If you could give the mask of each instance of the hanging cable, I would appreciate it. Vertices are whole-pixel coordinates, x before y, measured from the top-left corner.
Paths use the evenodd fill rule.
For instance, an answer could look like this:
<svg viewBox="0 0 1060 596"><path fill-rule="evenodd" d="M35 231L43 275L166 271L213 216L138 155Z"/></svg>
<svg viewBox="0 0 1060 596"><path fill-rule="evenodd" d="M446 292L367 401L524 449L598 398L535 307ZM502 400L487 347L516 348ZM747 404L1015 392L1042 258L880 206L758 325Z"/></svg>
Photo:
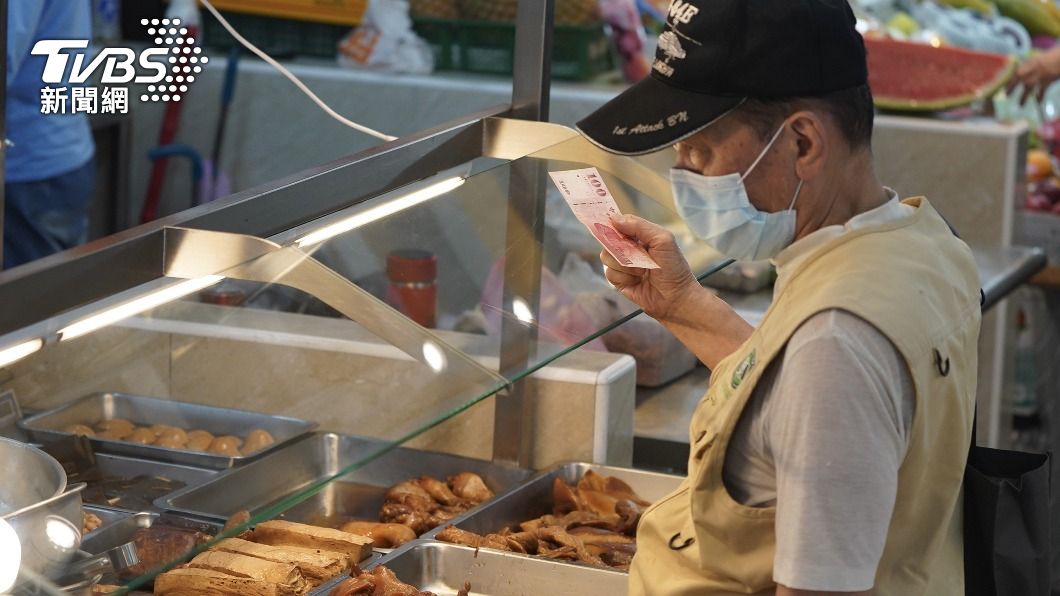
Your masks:
<svg viewBox="0 0 1060 596"><path fill-rule="evenodd" d="M344 125L363 133L386 141L390 141L398 138L375 130L352 121L339 114L324 102L299 79L281 64L242 36L220 13L208 0L201 0L202 4L237 41L283 75L320 107L327 114Z"/></svg>

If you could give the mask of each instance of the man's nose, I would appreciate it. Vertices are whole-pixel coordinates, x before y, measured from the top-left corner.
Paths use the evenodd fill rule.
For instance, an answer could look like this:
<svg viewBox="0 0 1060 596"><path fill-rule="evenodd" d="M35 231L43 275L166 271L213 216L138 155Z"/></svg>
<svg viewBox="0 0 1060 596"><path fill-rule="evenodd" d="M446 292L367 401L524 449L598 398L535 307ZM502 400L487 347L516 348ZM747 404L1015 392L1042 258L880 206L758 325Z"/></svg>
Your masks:
<svg viewBox="0 0 1060 596"><path fill-rule="evenodd" d="M675 167L679 169L691 169L691 163L687 146L682 143L676 143L674 147L676 154L676 160Z"/></svg>

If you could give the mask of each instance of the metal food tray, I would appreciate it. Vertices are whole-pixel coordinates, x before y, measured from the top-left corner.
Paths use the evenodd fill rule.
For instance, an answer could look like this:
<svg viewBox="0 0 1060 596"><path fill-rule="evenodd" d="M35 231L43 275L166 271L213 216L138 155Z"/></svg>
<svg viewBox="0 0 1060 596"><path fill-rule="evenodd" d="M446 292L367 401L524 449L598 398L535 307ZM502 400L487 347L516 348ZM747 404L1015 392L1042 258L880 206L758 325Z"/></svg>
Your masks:
<svg viewBox="0 0 1060 596"><path fill-rule="evenodd" d="M615 570L564 564L545 559L533 558L485 549L478 550L462 546L428 541L417 541L408 548L397 551L374 564L366 564L361 567L367 570L381 564L392 570L401 581L442 596L453 596L469 582L472 596L536 596L542 594L565 594L622 596L628 593L628 575ZM325 596L342 580L338 579L321 585L312 595Z"/></svg>
<svg viewBox="0 0 1060 596"><path fill-rule="evenodd" d="M551 513L553 506L553 482L557 477L572 485L576 484L587 471L591 470L602 475L616 477L628 483L641 498L650 502L656 502L669 494L679 486L685 477L631 469L583 463L565 463L538 475L529 482L475 510L466 513L454 519L451 525L479 534L495 533L507 527L516 527L521 523ZM445 526L426 532L423 538L434 538Z"/></svg>
<svg viewBox="0 0 1060 596"><path fill-rule="evenodd" d="M196 485L218 474L220 470L182 465L108 454L95 454L96 462L102 475L106 477L133 477L141 475L147 475L166 478L177 481L184 482L186 486Z"/></svg>
<svg viewBox="0 0 1060 596"><path fill-rule="evenodd" d="M234 435L244 439L250 429L261 429L270 433L276 442L249 455L231 456L188 450L136 444L125 441L88 437L96 451L114 454L217 469L230 468L252 460L312 430L317 423L297 419L171 400L116 393L96 393L48 411L23 419L18 425L35 441L47 441L71 435L61 429L76 424L94 425L103 420L117 418L127 419L137 425L168 424L188 430L203 429L217 436Z"/></svg>
<svg viewBox="0 0 1060 596"><path fill-rule="evenodd" d="M95 461L102 478L91 483L82 496L86 506L94 506L116 511L134 512L154 510L153 500L177 490L196 485L216 475L219 470L173 464L106 454L95 454ZM132 499L122 498L118 503L102 502L95 499L101 492L96 484L119 478L134 479L141 476L162 478L183 483L183 485L165 493L156 493L146 499ZM116 491L113 496L122 497L122 491Z"/></svg>
<svg viewBox="0 0 1060 596"><path fill-rule="evenodd" d="M98 529L85 536L81 544L80 549L92 554L99 554L132 541L137 530L141 528L149 528L164 516L165 523L172 525L193 529L214 535L222 530L223 525L215 522L209 521L188 519L170 514L162 514L155 512L140 512L130 514ZM96 508L93 512L97 512L101 508Z"/></svg>
<svg viewBox="0 0 1060 596"><path fill-rule="evenodd" d="M134 513L118 509L89 505L83 505L83 509L84 513L91 513L100 518L101 524L99 528L88 533L84 534L83 540L87 540L97 535L103 530L113 524L132 516Z"/></svg>
<svg viewBox="0 0 1060 596"><path fill-rule="evenodd" d="M191 519L169 514L160 514L156 512L142 512L130 514L111 510L110 513L124 516L109 524L106 524L99 529L86 535L81 544L81 550L93 554L102 553L132 541L137 530L141 528L149 528L160 519L164 519L165 523L197 530L216 535L222 531L222 524L208 521ZM368 557L357 563L363 567L372 567L385 556L381 553L372 552ZM93 508L85 507L102 516L101 511L107 513L103 508ZM335 578L336 583L344 578Z"/></svg>
<svg viewBox="0 0 1060 596"><path fill-rule="evenodd" d="M330 477L362 458L366 458L389 443L380 440L329 433L316 433L252 463L223 473L195 487L180 490L156 500L155 504L162 509L215 519L225 519L242 509L256 513L314 483ZM329 483L314 496L286 511L281 517L293 521L335 527L351 519L376 520L386 491L397 483L423 475L430 475L443 480L449 475L465 471L479 474L491 490L500 495L518 486L531 476L530 471L457 456L398 447L368 462L345 476Z"/></svg>

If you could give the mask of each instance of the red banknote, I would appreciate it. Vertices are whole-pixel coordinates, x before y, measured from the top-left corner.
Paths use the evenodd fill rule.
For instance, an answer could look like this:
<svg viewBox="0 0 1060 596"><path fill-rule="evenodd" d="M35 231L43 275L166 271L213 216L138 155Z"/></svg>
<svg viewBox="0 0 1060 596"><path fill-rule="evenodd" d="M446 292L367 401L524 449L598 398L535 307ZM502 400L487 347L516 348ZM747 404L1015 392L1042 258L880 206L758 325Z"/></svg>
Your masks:
<svg viewBox="0 0 1060 596"><path fill-rule="evenodd" d="M551 172L550 176L577 218L618 262L628 267L651 269L660 267L637 242L623 235L612 226L611 217L620 213L613 197L607 188L597 168L585 169Z"/></svg>

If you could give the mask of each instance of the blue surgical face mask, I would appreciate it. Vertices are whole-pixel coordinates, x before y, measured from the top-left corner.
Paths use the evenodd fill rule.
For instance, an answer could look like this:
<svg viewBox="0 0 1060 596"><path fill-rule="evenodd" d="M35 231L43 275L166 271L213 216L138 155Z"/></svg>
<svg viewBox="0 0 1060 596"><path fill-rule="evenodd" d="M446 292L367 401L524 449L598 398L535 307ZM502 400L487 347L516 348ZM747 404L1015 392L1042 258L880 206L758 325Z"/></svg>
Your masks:
<svg viewBox="0 0 1060 596"><path fill-rule="evenodd" d="M762 212L750 202L744 182L774 144L784 129L783 124L743 176L738 173L721 176L707 176L681 169L671 169L671 184L678 213L694 233L721 253L740 261L751 261L772 258L793 242L795 235L796 213L793 208L803 185L800 179L788 209L773 213Z"/></svg>

